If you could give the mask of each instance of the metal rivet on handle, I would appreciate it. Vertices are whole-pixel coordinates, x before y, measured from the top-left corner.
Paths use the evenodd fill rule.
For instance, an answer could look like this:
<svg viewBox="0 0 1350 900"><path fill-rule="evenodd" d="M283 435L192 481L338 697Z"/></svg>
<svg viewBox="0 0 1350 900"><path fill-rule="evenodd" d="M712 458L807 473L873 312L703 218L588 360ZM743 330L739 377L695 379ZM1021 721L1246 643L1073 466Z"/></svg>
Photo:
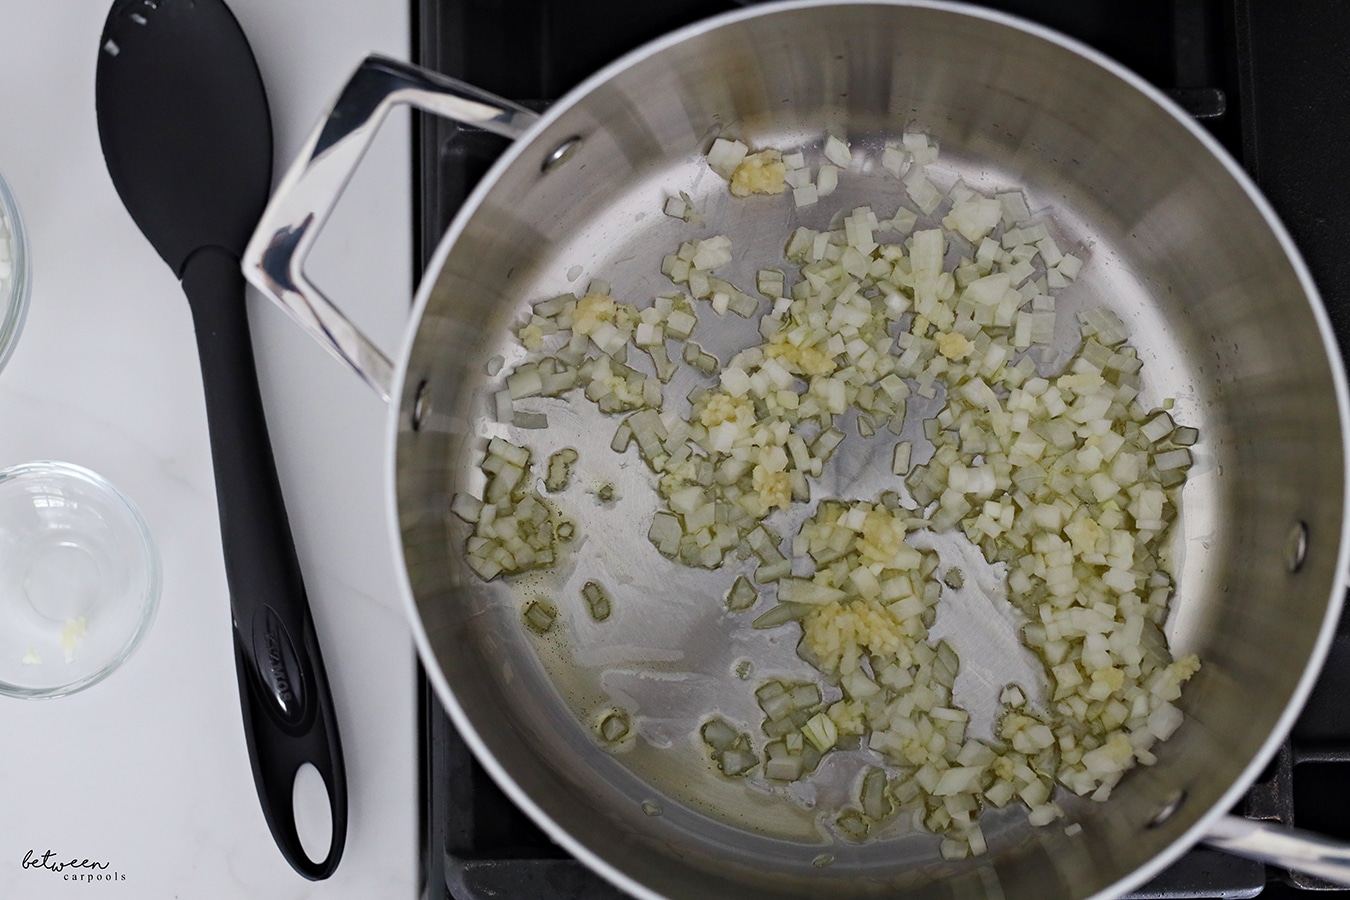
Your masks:
<svg viewBox="0 0 1350 900"><path fill-rule="evenodd" d="M1179 790L1172 798L1165 802L1146 824L1146 828L1155 828L1161 826L1172 818L1184 803L1188 796L1186 790Z"/></svg>
<svg viewBox="0 0 1350 900"><path fill-rule="evenodd" d="M1297 573L1302 567L1306 559L1308 544L1308 528L1305 522L1299 521L1292 528L1287 539L1285 551L1287 568L1290 573Z"/></svg>
<svg viewBox="0 0 1350 900"><path fill-rule="evenodd" d="M420 381L415 392L411 414L411 426L413 431L419 431L424 417L429 410L430 403L428 382L424 379Z"/></svg>
<svg viewBox="0 0 1350 900"><path fill-rule="evenodd" d="M551 172L571 158L582 143L582 138L578 135L574 135L561 143L545 158L541 166L541 171L545 173Z"/></svg>

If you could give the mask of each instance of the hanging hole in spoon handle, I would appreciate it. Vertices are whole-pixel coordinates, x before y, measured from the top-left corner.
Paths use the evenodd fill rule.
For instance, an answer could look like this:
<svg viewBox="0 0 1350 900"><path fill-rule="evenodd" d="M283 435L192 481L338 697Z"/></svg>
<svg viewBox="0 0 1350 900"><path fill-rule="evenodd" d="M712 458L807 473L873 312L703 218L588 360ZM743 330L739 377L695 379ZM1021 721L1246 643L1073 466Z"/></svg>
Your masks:
<svg viewBox="0 0 1350 900"><path fill-rule="evenodd" d="M1337 885L1350 887L1350 844L1306 831L1277 824L1225 814L1214 822L1201 841L1213 848L1239 856L1256 860L1288 870L1315 876Z"/></svg>
<svg viewBox="0 0 1350 900"><path fill-rule="evenodd" d="M517 138L538 119L536 114L511 102L440 74L378 55L370 55L358 67L327 114L313 132L274 193L241 259L244 276L267 296L287 310L313 338L350 367L388 402L394 387L394 365L305 275L303 266L315 240L391 107L404 104L506 137Z"/></svg>
<svg viewBox="0 0 1350 900"><path fill-rule="evenodd" d="M332 843L334 832L332 826L332 811L327 784L314 764L306 762L297 770L293 784L293 807L299 841L308 860L323 859Z"/></svg>

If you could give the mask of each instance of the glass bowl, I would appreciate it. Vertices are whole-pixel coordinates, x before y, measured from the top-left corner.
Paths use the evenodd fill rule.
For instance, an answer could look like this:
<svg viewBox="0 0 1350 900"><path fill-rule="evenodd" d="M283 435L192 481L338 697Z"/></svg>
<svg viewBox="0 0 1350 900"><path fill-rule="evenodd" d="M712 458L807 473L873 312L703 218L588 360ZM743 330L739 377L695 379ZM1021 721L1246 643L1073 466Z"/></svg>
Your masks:
<svg viewBox="0 0 1350 900"><path fill-rule="evenodd" d="M129 499L99 475L79 466L42 460L0 470L0 694L26 698L56 697L79 691L101 681L129 657L151 625L158 605L161 575L158 553L144 519Z"/></svg>
<svg viewBox="0 0 1350 900"><path fill-rule="evenodd" d="M0 175L0 370L4 367L11 357L23 325L27 309L31 282L30 258L27 238L17 204L7 183Z"/></svg>

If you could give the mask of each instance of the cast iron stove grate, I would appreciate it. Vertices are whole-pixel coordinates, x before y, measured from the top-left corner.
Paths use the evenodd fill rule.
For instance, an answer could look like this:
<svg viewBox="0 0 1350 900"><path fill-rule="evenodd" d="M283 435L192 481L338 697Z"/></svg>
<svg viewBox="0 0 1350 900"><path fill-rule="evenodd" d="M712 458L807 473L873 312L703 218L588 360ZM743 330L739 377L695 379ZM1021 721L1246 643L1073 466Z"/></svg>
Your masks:
<svg viewBox="0 0 1350 900"><path fill-rule="evenodd" d="M1290 230L1315 276L1342 345L1350 336L1350 217L1350 177L1343 164L1350 141L1350 5L1336 0L1296 0L1277 4L1250 0L991 0L983 3L1037 21L1082 40L1132 68L1195 115L1254 177ZM729 0L561 0L412 0L414 60L539 110L591 73L623 53L674 28L746 3ZM460 739L423 677L420 730L424 897L436 900L597 900L622 896L551 842L492 782ZM1315 693L1278 756L1240 805L1239 811L1350 840L1350 622L1343 623ZM441 120L419 119L414 123L416 271L421 273L457 208L508 142L501 138ZM1202 848L1194 850L1131 898L1350 897L1317 881Z"/></svg>

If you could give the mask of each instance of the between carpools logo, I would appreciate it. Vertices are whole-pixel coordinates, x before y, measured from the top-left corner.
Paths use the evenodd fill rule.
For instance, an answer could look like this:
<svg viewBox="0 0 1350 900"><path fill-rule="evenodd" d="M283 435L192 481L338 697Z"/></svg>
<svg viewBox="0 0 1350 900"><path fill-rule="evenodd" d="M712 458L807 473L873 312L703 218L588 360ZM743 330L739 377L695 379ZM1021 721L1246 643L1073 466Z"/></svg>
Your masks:
<svg viewBox="0 0 1350 900"><path fill-rule="evenodd" d="M25 851L21 864L21 868L49 877L59 875L63 881L103 882L126 881L126 874L111 870L111 863L87 858L59 856L56 851L48 850L39 854L36 850Z"/></svg>

